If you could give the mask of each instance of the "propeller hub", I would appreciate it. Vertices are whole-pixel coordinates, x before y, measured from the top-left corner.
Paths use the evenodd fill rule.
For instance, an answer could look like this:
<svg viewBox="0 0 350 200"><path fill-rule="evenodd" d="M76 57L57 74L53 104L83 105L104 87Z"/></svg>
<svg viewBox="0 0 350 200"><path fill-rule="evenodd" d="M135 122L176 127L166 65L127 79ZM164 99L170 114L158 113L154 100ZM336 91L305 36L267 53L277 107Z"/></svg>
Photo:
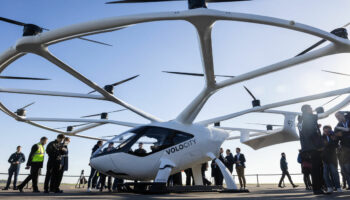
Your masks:
<svg viewBox="0 0 350 200"><path fill-rule="evenodd" d="M273 126L271 125L267 125L266 128L268 131L271 130L273 130Z"/></svg>
<svg viewBox="0 0 350 200"><path fill-rule="evenodd" d="M26 115L26 110L24 109L18 109L16 112L17 115L23 117L27 116Z"/></svg>
<svg viewBox="0 0 350 200"><path fill-rule="evenodd" d="M324 108L322 107L317 107L315 110L317 114L325 113L324 112Z"/></svg>
<svg viewBox="0 0 350 200"><path fill-rule="evenodd" d="M105 113L101 113L101 119L108 119L108 113L104 112Z"/></svg>
<svg viewBox="0 0 350 200"><path fill-rule="evenodd" d="M207 6L205 0L188 0L188 8L190 9L203 8L207 8Z"/></svg>
<svg viewBox="0 0 350 200"><path fill-rule="evenodd" d="M23 36L32 36L36 35L40 33L42 33L43 29L40 27L36 25L32 24L25 24L23 30Z"/></svg>
<svg viewBox="0 0 350 200"><path fill-rule="evenodd" d="M104 88L108 93L113 94L114 88L114 86L112 85L108 85L104 86Z"/></svg>
<svg viewBox="0 0 350 200"><path fill-rule="evenodd" d="M346 29L344 28L338 28L330 32L333 34L339 37L341 37L345 39L348 39L348 34Z"/></svg>
<svg viewBox="0 0 350 200"><path fill-rule="evenodd" d="M69 132L73 131L73 126L68 126L67 128L67 132Z"/></svg>
<svg viewBox="0 0 350 200"><path fill-rule="evenodd" d="M260 104L260 100L256 99L252 101L252 106L254 107L258 107L262 104Z"/></svg>

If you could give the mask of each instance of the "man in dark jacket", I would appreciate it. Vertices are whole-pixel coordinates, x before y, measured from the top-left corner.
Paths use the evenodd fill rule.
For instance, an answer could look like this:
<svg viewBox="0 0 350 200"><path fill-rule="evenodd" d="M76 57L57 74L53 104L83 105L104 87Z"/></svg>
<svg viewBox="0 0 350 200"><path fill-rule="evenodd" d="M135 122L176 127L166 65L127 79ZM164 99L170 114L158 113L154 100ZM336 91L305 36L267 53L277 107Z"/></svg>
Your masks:
<svg viewBox="0 0 350 200"><path fill-rule="evenodd" d="M246 166L245 165L246 160L244 154L241 154L241 150L240 148L236 148L236 155L234 157L234 162L236 165L236 170L238 177L241 189L245 189L246 187L246 181L244 171Z"/></svg>
<svg viewBox="0 0 350 200"><path fill-rule="evenodd" d="M90 175L88 181L88 187L87 191L90 192L91 192L91 186L92 186L96 185L97 180L96 176L97 178L97 173L96 168L95 170L92 166L91 168ZM99 140L94 146L92 149L92 151L91 155L92 155L103 145L103 141ZM94 183L93 183L95 179L96 182Z"/></svg>
<svg viewBox="0 0 350 200"><path fill-rule="evenodd" d="M233 170L234 160L234 158L229 148L228 150L227 148L226 152L225 163L224 163L226 167L227 167L231 174L232 174Z"/></svg>
<svg viewBox="0 0 350 200"><path fill-rule="evenodd" d="M70 142L70 138L66 136L63 142L63 147L62 149L63 153L62 157L59 171L59 175L56 188L58 188L60 190L59 188L63 177L64 172L67 171L68 171L68 146Z"/></svg>
<svg viewBox="0 0 350 200"><path fill-rule="evenodd" d="M301 109L302 113L298 125L300 138L301 148L301 152L311 155L312 173L311 172L312 181L313 193L317 195L318 194L324 194L321 188L322 186L323 178L322 167L323 169L322 162L322 158L323 142L318 123L318 116L313 114L313 111L310 105L303 105Z"/></svg>
<svg viewBox="0 0 350 200"><path fill-rule="evenodd" d="M350 121L347 116L347 118L346 118L343 112L337 112L335 115L338 121L339 122L335 128L335 135L340 138L341 151L342 157L343 170L348 184L350 183L350 134Z"/></svg>
<svg viewBox="0 0 350 200"><path fill-rule="evenodd" d="M49 157L47 165L47 170L44 185L44 191L45 193L49 193L50 191L56 193L62 193L63 191L58 189L59 173L59 172L62 156L64 154L63 147L62 143L65 137L63 134L59 134L56 139L48 144L46 151Z"/></svg>
<svg viewBox="0 0 350 200"><path fill-rule="evenodd" d="M215 185L223 185L223 176L219 167L216 163L214 159L211 164L212 172L212 177L214 177ZM223 150L224 149L220 148L220 153L219 158L215 158L218 159L223 163L224 163Z"/></svg>
<svg viewBox="0 0 350 200"><path fill-rule="evenodd" d="M9 172L9 176L5 188L2 189L4 190L8 190L11 182L12 176L14 176L13 189L15 190L17 189L16 182L17 184L17 179L19 172L21 163L24 163L25 161L25 157L23 153L21 151L21 146L17 146L17 148L16 152L12 154L8 160L9 164L10 162L10 167L8 171Z"/></svg>
<svg viewBox="0 0 350 200"><path fill-rule="evenodd" d="M332 193L333 191L333 187L334 185L337 190L337 192L341 192L340 182L338 170L338 163L337 159L336 150L338 147L339 140L337 139L332 130L331 126L324 126L323 129L323 139L325 146L325 150L324 148L322 157L323 163L323 176L327 189L327 193Z"/></svg>
<svg viewBox="0 0 350 200"><path fill-rule="evenodd" d="M32 184L33 192L37 193L41 192L38 189L38 177L40 173L40 170L43 166L44 159L44 155L45 151L44 146L47 142L47 138L46 137L42 137L39 143L35 144L32 146L30 154L29 153L26 169L30 169L30 175L18 186L18 190L23 193L23 189L26 184L31 180L32 180Z"/></svg>
<svg viewBox="0 0 350 200"><path fill-rule="evenodd" d="M143 144L141 141L139 144L139 148L134 151L134 154L138 156L146 156L147 154L146 150L144 149L143 148Z"/></svg>
<svg viewBox="0 0 350 200"><path fill-rule="evenodd" d="M293 187L294 188L298 187L298 186L294 184L289 173L288 168L288 164L286 160L286 156L285 153L281 153L280 166L280 167L282 171L282 176L279 182L279 183L278 187L282 188L282 181L284 180L285 176L287 176L290 182Z"/></svg>

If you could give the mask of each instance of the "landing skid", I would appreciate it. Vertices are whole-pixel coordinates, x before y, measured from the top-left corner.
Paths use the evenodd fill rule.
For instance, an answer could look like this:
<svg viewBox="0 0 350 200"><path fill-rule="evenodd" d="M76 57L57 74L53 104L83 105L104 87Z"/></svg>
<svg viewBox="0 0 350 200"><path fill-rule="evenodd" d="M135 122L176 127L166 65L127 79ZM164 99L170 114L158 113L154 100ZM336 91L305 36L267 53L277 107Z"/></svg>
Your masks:
<svg viewBox="0 0 350 200"><path fill-rule="evenodd" d="M143 182L138 182L140 183L126 183L124 184L127 189L127 192L129 192L141 194L157 194L178 193L183 193L204 192L209 192L228 193L249 193L249 190L230 189L226 189L221 186L205 186L201 185L189 186L168 186L167 187L165 183Z"/></svg>

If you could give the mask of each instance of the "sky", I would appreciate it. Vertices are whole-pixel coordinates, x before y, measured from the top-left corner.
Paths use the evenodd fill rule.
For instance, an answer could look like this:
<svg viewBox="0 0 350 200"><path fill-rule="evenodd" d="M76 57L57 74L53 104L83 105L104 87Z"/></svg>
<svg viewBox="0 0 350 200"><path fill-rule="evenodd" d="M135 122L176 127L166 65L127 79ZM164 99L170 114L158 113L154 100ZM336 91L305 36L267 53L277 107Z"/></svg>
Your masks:
<svg viewBox="0 0 350 200"><path fill-rule="evenodd" d="M166 70L172 71L203 72L196 32L189 23L181 21L163 21L139 24L114 32L90 36L88 38L112 44L112 48L76 39L53 45L48 48L59 58L90 79L102 86L139 74L138 78L115 88L115 96L145 111L165 120L174 119L195 97L204 86L204 78L171 75L160 72ZM262 105L279 101L348 87L350 78L321 72L324 69L347 73L350 60L349 55L341 54L323 58L228 87L220 91L210 98L195 121L199 121L251 108L251 98L243 88L244 84L261 100ZM289 30L254 24L220 21L215 24L212 36L215 74L238 75L294 56L317 41L316 37ZM0 4L0 16L28 23L34 23L50 30L78 23L111 17L154 12L187 10L186 2L151 3L145 4L105 5L103 0L50 0L2 0ZM256 0L248 2L209 4L210 8L218 10L256 14L292 20L329 31L344 25L350 21L349 0ZM0 80L0 87L35 89L87 93L91 89L44 59L35 55L28 54L10 65L1 75L45 77L53 80L43 81ZM108 102L88 100L0 93L0 101L13 111L33 101L37 103L27 109L27 115L31 117L55 117L76 118L85 115L121 109L119 105ZM280 173L279 162L281 152L286 152L290 173L300 173L300 166L296 161L300 142L291 142L264 148L256 151L238 141L228 141L223 144L223 149L240 147L247 158L246 174ZM28 156L31 146L43 136L47 136L50 141L57 137L55 133L40 129L27 124L19 122L0 112L1 133L0 148L0 172L6 172L9 166L6 159L14 152L17 145L23 146L23 152ZM70 168L67 174L78 175L82 169L89 173L89 157L95 141L73 137L70 146ZM223 126L265 129L264 126L252 125L247 123L265 123L278 124L282 123L282 117L268 114L251 114L222 122ZM22 36L22 27L1 22L0 52L4 51L14 44ZM112 125L106 125L83 133L95 137L122 133L129 128ZM110 114L111 119L141 123L148 123L144 119L128 111ZM281 107L280 110L299 111L301 104ZM311 106L316 107L328 101L330 98L308 102ZM334 125L336 121L333 115L320 123ZM52 127L65 126L69 123L43 123ZM261 181L277 181L278 178L260 177ZM343 99L345 96L326 106L326 110ZM252 183L254 178L248 178Z"/></svg>

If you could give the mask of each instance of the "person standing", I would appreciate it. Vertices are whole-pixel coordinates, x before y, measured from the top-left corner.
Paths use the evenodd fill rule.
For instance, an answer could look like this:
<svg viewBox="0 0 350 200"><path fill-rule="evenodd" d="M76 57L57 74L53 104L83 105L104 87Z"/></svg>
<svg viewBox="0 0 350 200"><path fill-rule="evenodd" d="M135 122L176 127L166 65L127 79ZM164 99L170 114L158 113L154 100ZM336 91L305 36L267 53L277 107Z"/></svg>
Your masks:
<svg viewBox="0 0 350 200"><path fill-rule="evenodd" d="M18 190L23 193L23 189L26 184L31 180L32 180L32 184L33 192L37 193L41 192L38 189L38 177L40 173L40 169L43 167L44 157L45 150L44 147L47 142L48 139L46 137L42 137L39 143L35 144L32 146L30 154L29 153L26 169L30 169L30 175L18 186Z"/></svg>
<svg viewBox="0 0 350 200"><path fill-rule="evenodd" d="M337 191L338 192L342 192L340 185L339 173L338 172L338 163L337 159L336 150L338 148L338 144L339 142L332 130L331 126L324 126L323 129L323 138L325 146L325 150L324 148L323 153L322 159L323 161L323 176L327 189L327 193L332 193L333 191L333 187L334 185Z"/></svg>
<svg viewBox="0 0 350 200"><path fill-rule="evenodd" d="M335 128L335 135L340 138L341 152L343 156L341 156L342 158L344 174L346 178L346 181L349 185L350 181L350 133L350 120L345 118L345 114L341 112L337 112L335 115L338 121L338 123L336 127Z"/></svg>
<svg viewBox="0 0 350 200"><path fill-rule="evenodd" d="M25 162L25 157L23 153L21 151L21 146L17 146L16 151L16 152L12 154L8 160L9 164L10 162L10 167L8 171L9 175L6 186L2 189L4 190L8 190L11 182L12 176L14 176L13 186L13 190L17 190L17 186L16 186L18 174L19 174L20 166L21 164Z"/></svg>
<svg viewBox="0 0 350 200"><path fill-rule="evenodd" d="M212 172L212 177L214 177L215 186L216 185L223 185L223 174L222 174L220 169L218 165L216 163L214 159L211 164ZM220 153L219 158L215 158L218 159L223 163L224 163L223 150L223 148L220 148Z"/></svg>
<svg viewBox="0 0 350 200"><path fill-rule="evenodd" d="M244 171L246 166L245 165L246 160L244 154L241 154L241 150L240 148L236 148L236 155L234 157L234 162L236 165L236 170L238 177L241 189L246 189L246 181Z"/></svg>
<svg viewBox="0 0 350 200"><path fill-rule="evenodd" d="M312 167L311 163L311 159L309 155L307 154L303 154L300 149L299 152L297 161L301 164L301 166L303 177L304 183L307 191L308 190L312 190L312 186L311 179L310 179Z"/></svg>
<svg viewBox="0 0 350 200"><path fill-rule="evenodd" d="M58 188L59 172L61 163L61 159L64 152L62 151L63 147L62 143L65 137L63 134L59 134L56 139L48 144L46 151L49 157L47 165L47 170L45 178L44 187L44 192L47 193L51 192L58 193L62 193L63 191Z"/></svg>
<svg viewBox="0 0 350 200"><path fill-rule="evenodd" d="M101 193L105 187L105 186L107 175L100 173L100 180L101 184L100 191ZM108 145L108 147L104 149L103 150L104 153L112 152L114 149L114 143L112 142L111 141ZM108 176L108 183L107 187L109 192L112 192L112 177L110 176Z"/></svg>
<svg viewBox="0 0 350 200"><path fill-rule="evenodd" d="M343 189L347 189L347 182L344 168L344 156L347 156L342 153L342 151L341 146L339 146L337 150L337 156L341 172L342 178L342 187ZM350 190L350 186L348 189L349 190Z"/></svg>
<svg viewBox="0 0 350 200"><path fill-rule="evenodd" d="M318 123L318 116L313 114L313 111L310 105L303 105L301 109L302 113L298 125L300 138L301 148L302 153L310 155L312 167L311 178L312 176L312 185L314 195L324 194L321 188L323 180L322 165L322 156L321 158L323 147L323 142Z"/></svg>
<svg viewBox="0 0 350 200"><path fill-rule="evenodd" d="M96 180L97 183L97 173L96 168L95 170L92 166L91 168L90 173L88 180L88 186L87 191L90 192L91 192L91 186L96 186L96 183L92 183L95 182L92 180ZM92 155L103 145L103 141L99 140L94 146L92 149L92 151L91 155Z"/></svg>
<svg viewBox="0 0 350 200"><path fill-rule="evenodd" d="M208 169L208 162L206 162L202 164L201 167L201 172L203 183L203 185L210 186L211 184L211 182L207 179L205 175L205 171L209 170Z"/></svg>
<svg viewBox="0 0 350 200"><path fill-rule="evenodd" d="M234 158L229 148L228 150L227 148L226 153L225 162L225 166L227 167L231 174L232 174L233 170L234 160Z"/></svg>
<svg viewBox="0 0 350 200"><path fill-rule="evenodd" d="M294 184L289 173L288 168L288 164L286 160L286 156L285 153L281 153L280 166L280 167L282 171L282 175L278 185L278 187L283 188L282 185L283 179L284 181L285 176L287 176L290 182L293 187L294 188L298 187L298 186Z"/></svg>
<svg viewBox="0 0 350 200"><path fill-rule="evenodd" d="M63 142L63 147L62 149L63 153L60 166L58 179L56 189L57 187L59 191L60 186L63 176L64 172L67 171L68 171L68 146L70 142L70 138L66 136Z"/></svg>

